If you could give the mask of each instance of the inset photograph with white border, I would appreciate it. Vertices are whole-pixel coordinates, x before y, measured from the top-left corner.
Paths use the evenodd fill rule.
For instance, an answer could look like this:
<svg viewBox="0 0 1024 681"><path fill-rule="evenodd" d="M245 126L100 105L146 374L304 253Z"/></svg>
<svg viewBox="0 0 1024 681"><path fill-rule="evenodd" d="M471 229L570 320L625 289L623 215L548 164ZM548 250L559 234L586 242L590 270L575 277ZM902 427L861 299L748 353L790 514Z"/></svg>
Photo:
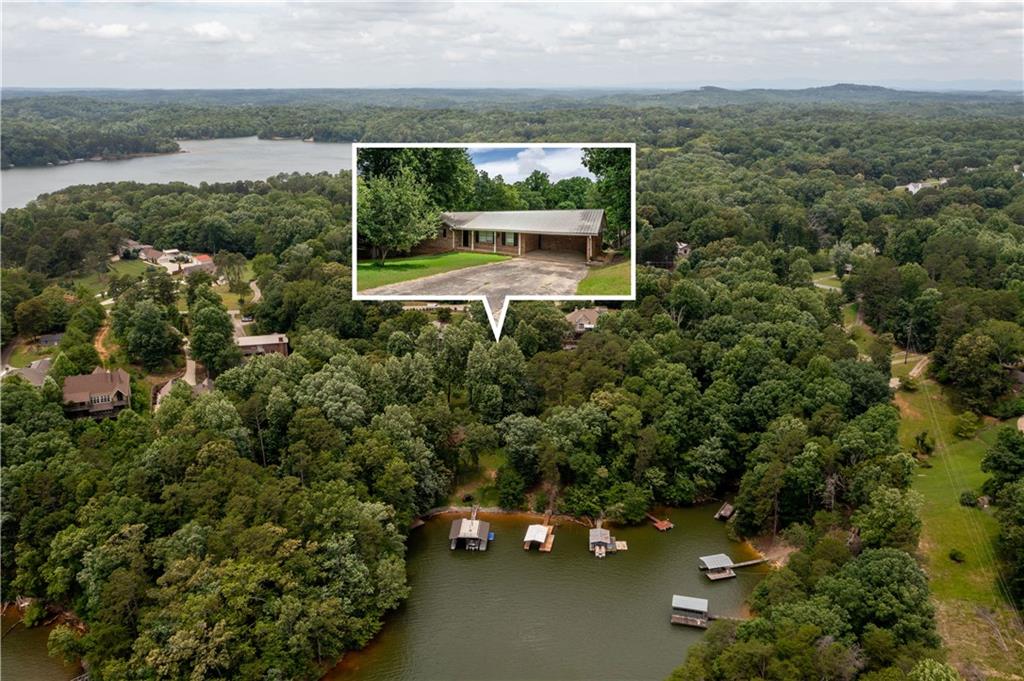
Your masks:
<svg viewBox="0 0 1024 681"><path fill-rule="evenodd" d="M482 301L498 338L510 300L592 301L631 300L635 298L635 143L507 143L353 144L353 300Z"/></svg>

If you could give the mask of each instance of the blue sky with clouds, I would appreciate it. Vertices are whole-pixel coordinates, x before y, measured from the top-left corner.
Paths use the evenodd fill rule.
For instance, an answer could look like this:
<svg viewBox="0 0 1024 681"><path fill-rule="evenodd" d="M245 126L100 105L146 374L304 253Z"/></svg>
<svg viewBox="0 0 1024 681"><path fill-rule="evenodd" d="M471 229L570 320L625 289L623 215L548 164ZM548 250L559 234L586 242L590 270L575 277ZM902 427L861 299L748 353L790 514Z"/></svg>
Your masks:
<svg viewBox="0 0 1024 681"><path fill-rule="evenodd" d="M3 3L2 75L5 86L222 88L457 86L470 87L686 87L700 85L793 87L848 82L901 86L1022 83L1024 2L1001 3L910 2L820 3L372 3Z"/></svg>
<svg viewBox="0 0 1024 681"><path fill-rule="evenodd" d="M582 165L582 148L540 148L536 147L524 148L471 148L469 152L476 169L486 171L490 177L501 175L506 182L512 183L523 179L536 170L546 173L552 182L571 177L580 176L594 179L593 175Z"/></svg>

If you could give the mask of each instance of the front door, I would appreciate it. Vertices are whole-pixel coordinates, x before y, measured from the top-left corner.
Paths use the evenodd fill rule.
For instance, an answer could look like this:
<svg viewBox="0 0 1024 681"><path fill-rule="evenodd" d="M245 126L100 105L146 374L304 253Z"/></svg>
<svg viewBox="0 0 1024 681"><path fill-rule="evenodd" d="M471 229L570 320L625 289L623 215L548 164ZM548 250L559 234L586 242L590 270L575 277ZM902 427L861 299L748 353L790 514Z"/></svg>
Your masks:
<svg viewBox="0 0 1024 681"><path fill-rule="evenodd" d="M470 239L471 233L468 231L461 231L462 239L462 248L470 248Z"/></svg>

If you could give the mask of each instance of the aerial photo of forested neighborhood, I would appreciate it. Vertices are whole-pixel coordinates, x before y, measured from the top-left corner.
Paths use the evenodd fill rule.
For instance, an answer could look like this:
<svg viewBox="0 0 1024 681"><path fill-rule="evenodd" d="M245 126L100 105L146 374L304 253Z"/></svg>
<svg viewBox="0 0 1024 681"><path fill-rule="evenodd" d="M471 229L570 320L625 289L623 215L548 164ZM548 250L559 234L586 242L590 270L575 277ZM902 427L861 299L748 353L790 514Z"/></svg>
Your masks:
<svg viewBox="0 0 1024 681"><path fill-rule="evenodd" d="M1024 679L1024 126L1022 5L1012 4L451 5L4 5L0 273L3 618L0 671L5 679L162 681L182 679L791 681L967 681ZM353 300L359 294L458 276L476 286L527 281L553 262L567 269L566 300L512 301L497 339L479 299ZM373 143L457 143L454 147L371 148ZM592 145L635 143L635 212L628 149ZM358 185L359 234L353 234L353 187Z"/></svg>

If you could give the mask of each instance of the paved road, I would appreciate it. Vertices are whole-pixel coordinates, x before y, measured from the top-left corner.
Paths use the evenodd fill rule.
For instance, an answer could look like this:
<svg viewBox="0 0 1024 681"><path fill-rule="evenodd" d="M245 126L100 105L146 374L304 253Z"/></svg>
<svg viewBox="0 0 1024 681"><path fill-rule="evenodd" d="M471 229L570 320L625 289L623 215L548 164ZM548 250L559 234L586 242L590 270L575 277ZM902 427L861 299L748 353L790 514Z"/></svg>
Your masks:
<svg viewBox="0 0 1024 681"><path fill-rule="evenodd" d="M574 254L545 253L536 255L513 258L505 261L472 267L361 291L366 295L450 295L454 297L485 294L493 309L498 309L503 298L510 295L575 295L578 283L586 276L588 268L581 256Z"/></svg>

